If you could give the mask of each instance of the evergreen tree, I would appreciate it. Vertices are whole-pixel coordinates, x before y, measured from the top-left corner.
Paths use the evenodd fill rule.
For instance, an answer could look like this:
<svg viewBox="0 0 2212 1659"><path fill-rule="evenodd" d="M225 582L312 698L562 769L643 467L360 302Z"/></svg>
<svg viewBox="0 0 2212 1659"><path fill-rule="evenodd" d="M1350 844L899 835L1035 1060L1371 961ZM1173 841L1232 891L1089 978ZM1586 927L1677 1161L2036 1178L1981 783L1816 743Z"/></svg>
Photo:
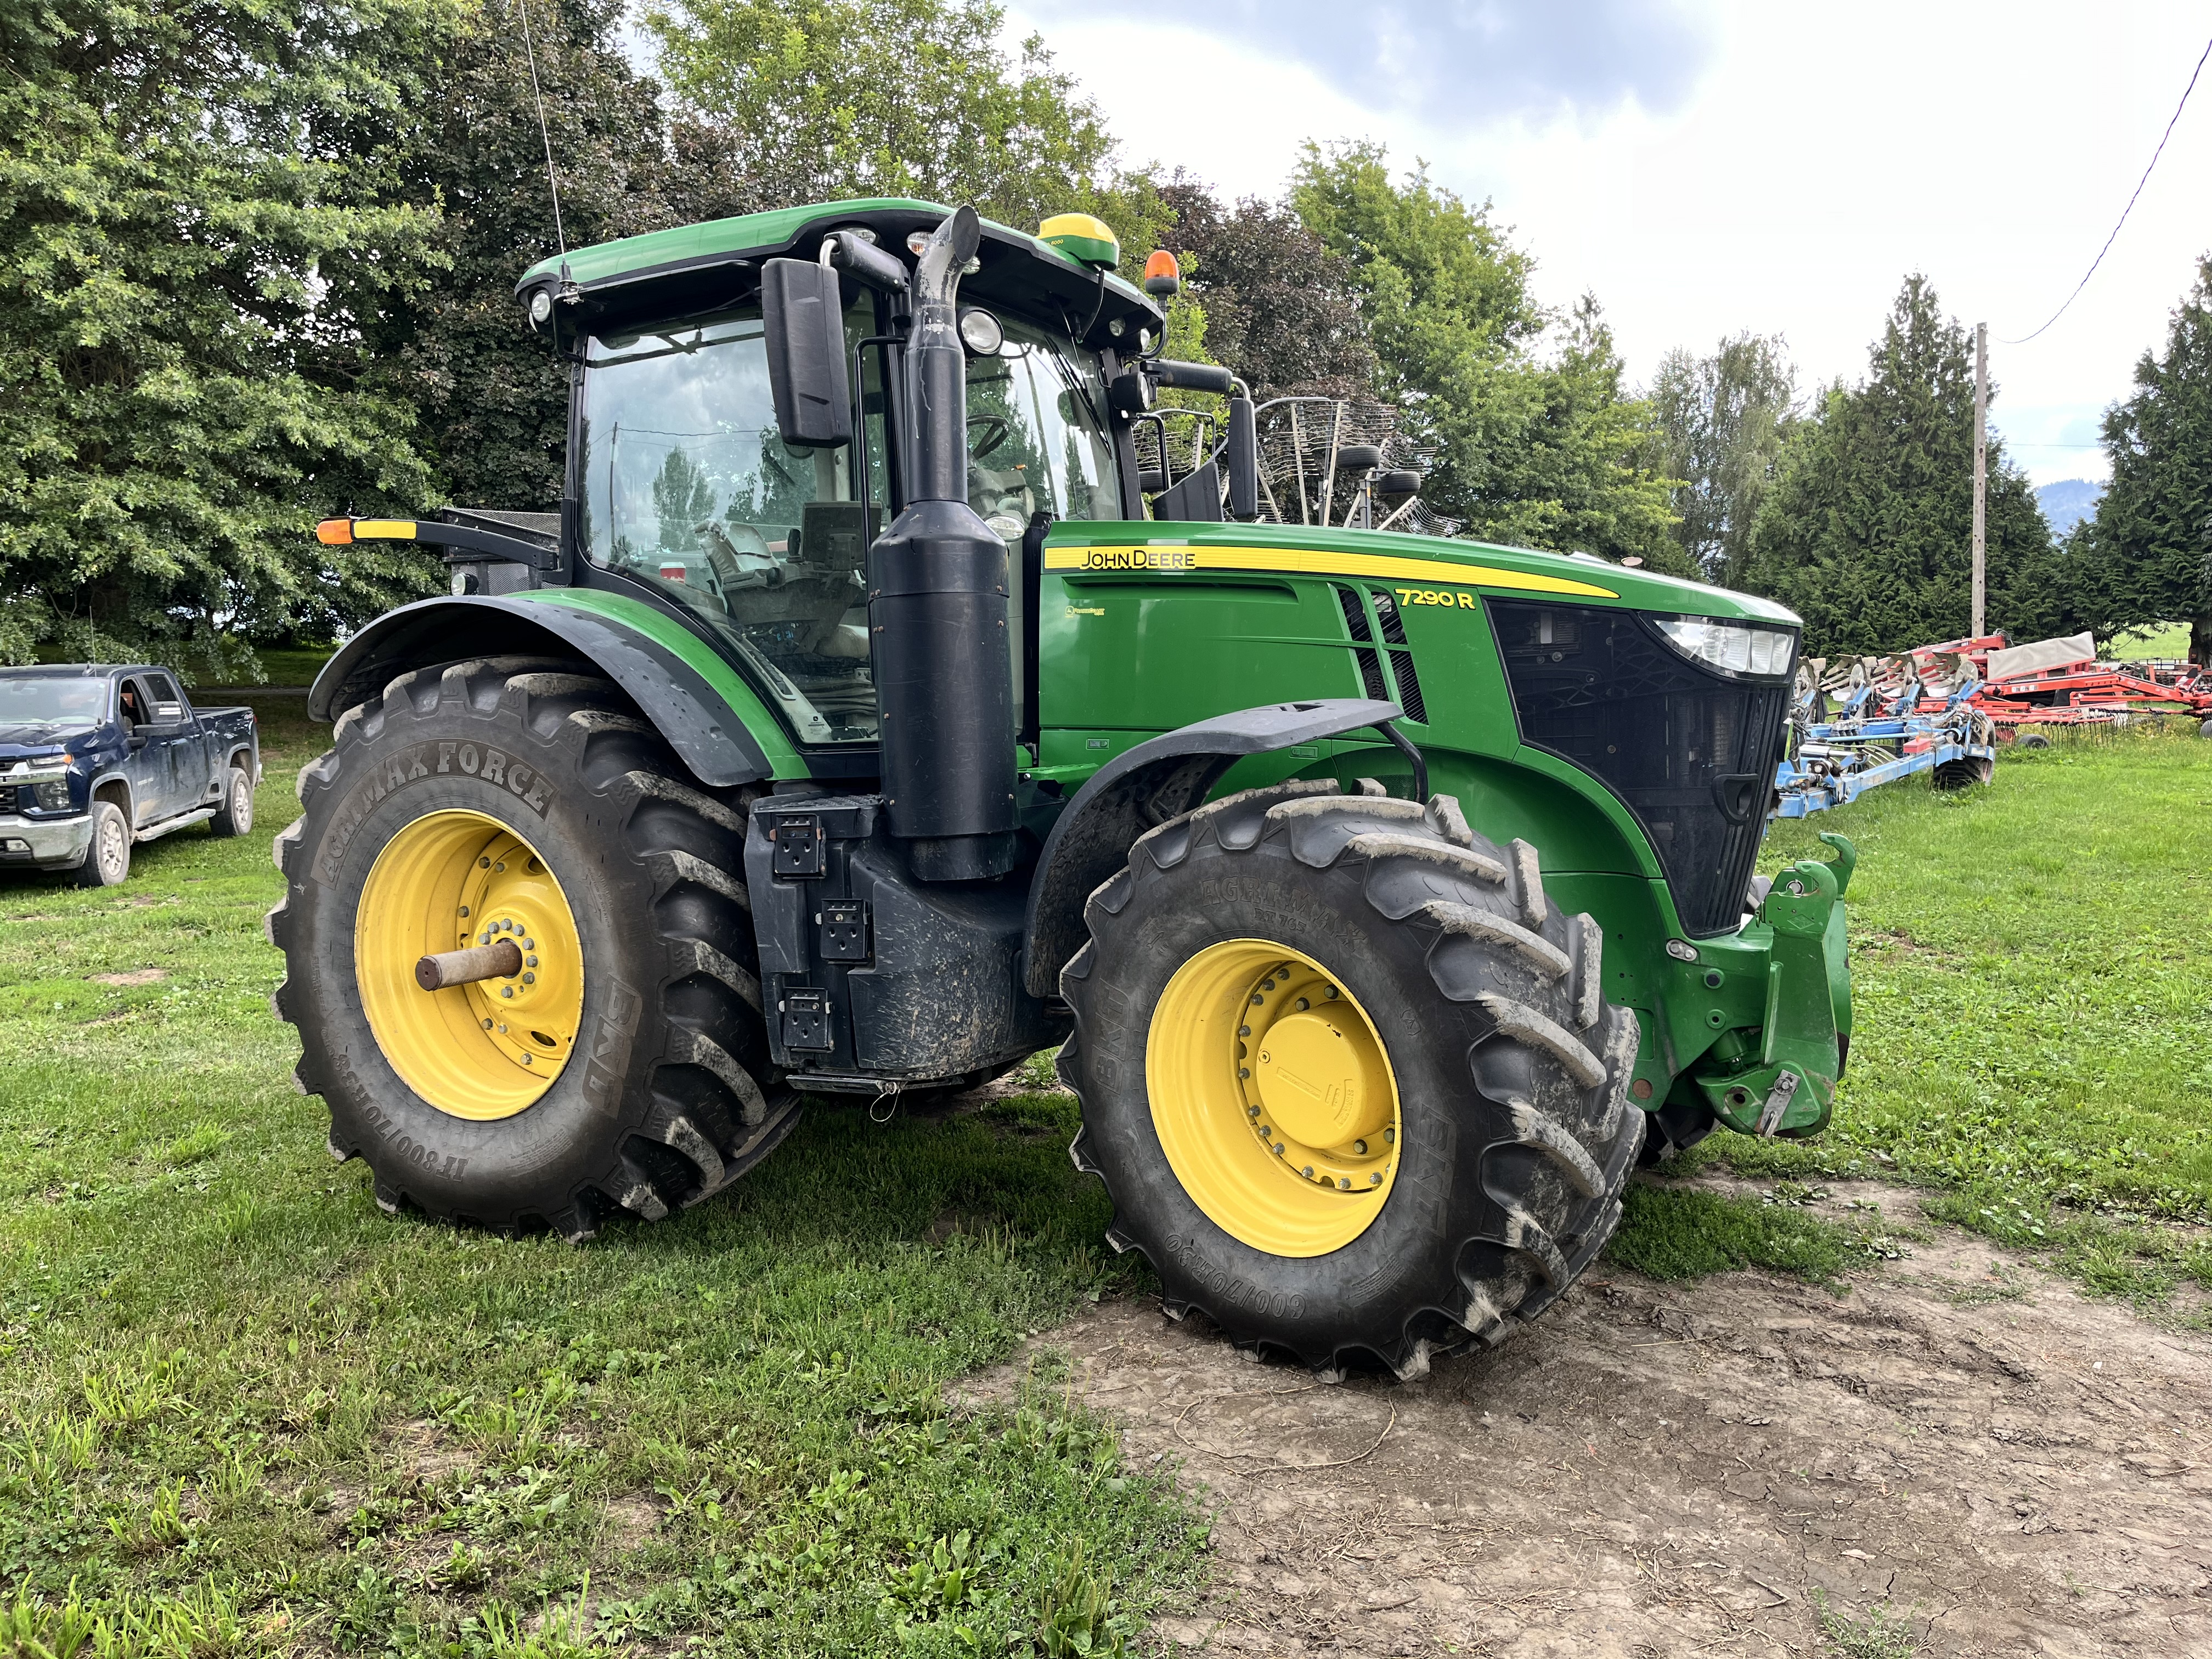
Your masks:
<svg viewBox="0 0 2212 1659"><path fill-rule="evenodd" d="M1699 358L1679 348L1663 356L1649 394L1656 425L1652 470L1674 481L1670 502L1681 520L1673 533L1687 556L1710 580L1723 586L1740 586L1747 565L1752 527L1778 466L1784 441L1795 418L1795 374L1779 338L1743 333L1722 341L1712 356Z"/></svg>
<svg viewBox="0 0 2212 1659"><path fill-rule="evenodd" d="M1940 314L1936 294L1923 276L1909 276L1871 352L1869 380L1857 388L1830 387L1815 413L1789 437L1775 483L1753 526L1747 586L1778 597L1804 617L1808 655L1889 652L1966 635L1971 620L1973 383L1969 331ZM2023 638L2041 636L2065 611L2055 585L2063 569L2027 480L1992 438L1988 456L1986 534L1989 624Z"/></svg>
<svg viewBox="0 0 2212 1659"><path fill-rule="evenodd" d="M111 0L50 0L0 9L7 76L0 78L0 654L22 660L42 642L70 655L161 654L216 674L253 672L238 636L280 634L309 617L360 617L422 589L426 561L385 544L324 550L312 538L313 521L332 508L410 505L427 482L408 404L373 382L362 323L430 281L438 265L434 205L407 199L398 133L440 93L428 70L454 15L447 0L287 0L247 7L204 0L152 9Z"/></svg>
<svg viewBox="0 0 2212 1659"><path fill-rule="evenodd" d="M2135 368L2135 395L2107 411L2103 439L2112 463L2112 480L2086 532L2087 548L2120 626L2185 620L2191 625L2191 660L2212 664L2212 255L2199 261L2197 281L2172 314L2164 356L2144 355Z"/></svg>
<svg viewBox="0 0 2212 1659"><path fill-rule="evenodd" d="M1554 322L1529 292L1530 262L1489 219L1487 205L1472 206L1429 180L1422 168L1394 183L1380 146L1349 143L1327 151L1308 145L1291 197L1299 216L1328 249L1352 264L1370 340L1379 362L1377 391L1404 409L1409 429L1437 456L1423 495L1437 511L1463 520L1469 534L1489 540L1638 559L1657 568L1691 570L1672 538L1665 482L1648 466L1650 407L1626 396L1620 359L1595 301L1586 297L1565 322L1559 351L1547 362L1539 349Z"/></svg>

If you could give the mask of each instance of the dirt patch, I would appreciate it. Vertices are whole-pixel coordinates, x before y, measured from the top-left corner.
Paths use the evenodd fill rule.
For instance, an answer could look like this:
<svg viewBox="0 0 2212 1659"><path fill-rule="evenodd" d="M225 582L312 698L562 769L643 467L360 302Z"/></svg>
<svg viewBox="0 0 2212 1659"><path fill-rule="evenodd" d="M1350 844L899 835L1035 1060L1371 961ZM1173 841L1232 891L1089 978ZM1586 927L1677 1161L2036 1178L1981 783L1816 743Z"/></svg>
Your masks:
<svg viewBox="0 0 2212 1659"><path fill-rule="evenodd" d="M473 1468L474 1458L454 1443L437 1422L419 1419L399 1423L388 1431L387 1444L407 1473L424 1484L434 1484L456 1473Z"/></svg>
<svg viewBox="0 0 2212 1659"><path fill-rule="evenodd" d="M155 967L130 971L88 975L89 982L117 988L135 988L166 981L169 976L167 971Z"/></svg>
<svg viewBox="0 0 2212 1659"><path fill-rule="evenodd" d="M1500 1349L1438 1362L1425 1380L1316 1384L1302 1372L1247 1363L1198 1323L1169 1324L1153 1304L1109 1303L1030 1345L1068 1355L1079 1397L1122 1423L1131 1462L1170 1467L1215 1513L1215 1584L1197 1606L1155 1626L1169 1644L1213 1652L1564 1656L1820 1652L1820 1607L1858 1621L1889 1609L1933 1655L2178 1655L2212 1653L2212 1343L2162 1330L1922 1216L1909 1192L1838 1182L1832 1203L1880 1204L1886 1218L1930 1232L1906 1259L1869 1269L1845 1295L1749 1273L1672 1286L1603 1268ZM970 1394L1002 1399L1018 1385L1019 1365L978 1379Z"/></svg>
<svg viewBox="0 0 2212 1659"><path fill-rule="evenodd" d="M651 1496L634 1493L611 1498L605 1504L600 1540L605 1550L624 1554L640 1548L657 1531L662 1511Z"/></svg>

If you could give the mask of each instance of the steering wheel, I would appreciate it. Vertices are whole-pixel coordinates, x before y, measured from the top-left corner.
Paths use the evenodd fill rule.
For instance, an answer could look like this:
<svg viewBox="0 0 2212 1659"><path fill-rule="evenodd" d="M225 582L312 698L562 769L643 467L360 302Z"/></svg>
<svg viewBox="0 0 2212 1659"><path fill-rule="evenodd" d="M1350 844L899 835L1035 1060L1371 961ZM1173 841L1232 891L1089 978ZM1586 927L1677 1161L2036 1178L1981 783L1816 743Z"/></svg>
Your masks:
<svg viewBox="0 0 2212 1659"><path fill-rule="evenodd" d="M1005 416L993 413L970 417L969 423L970 459L980 460L989 456L1003 445L1010 433L1010 423Z"/></svg>

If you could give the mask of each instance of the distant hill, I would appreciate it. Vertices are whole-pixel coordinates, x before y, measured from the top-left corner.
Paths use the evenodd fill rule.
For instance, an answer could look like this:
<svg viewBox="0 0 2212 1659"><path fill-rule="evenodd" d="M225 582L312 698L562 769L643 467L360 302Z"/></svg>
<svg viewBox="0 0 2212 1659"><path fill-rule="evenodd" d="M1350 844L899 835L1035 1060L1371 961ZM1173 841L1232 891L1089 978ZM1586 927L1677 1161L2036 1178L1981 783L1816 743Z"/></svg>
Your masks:
<svg viewBox="0 0 2212 1659"><path fill-rule="evenodd" d="M2063 535L2081 520L2093 515L2105 489L2104 483L2073 478L2048 483L2036 490L2036 498L2055 537Z"/></svg>

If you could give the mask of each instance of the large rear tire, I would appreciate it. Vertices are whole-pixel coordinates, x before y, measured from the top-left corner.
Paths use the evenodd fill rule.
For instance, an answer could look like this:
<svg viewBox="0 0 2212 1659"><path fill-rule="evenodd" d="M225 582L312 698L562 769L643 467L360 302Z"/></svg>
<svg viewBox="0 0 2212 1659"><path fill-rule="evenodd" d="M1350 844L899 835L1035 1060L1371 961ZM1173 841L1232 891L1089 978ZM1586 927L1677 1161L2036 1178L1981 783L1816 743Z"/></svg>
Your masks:
<svg viewBox="0 0 2212 1659"><path fill-rule="evenodd" d="M1425 1370L1431 1354L1498 1337L1554 1300L1589 1266L1614 1228L1644 1125L1626 1097L1639 1036L1634 1017L1602 997L1601 933L1588 916L1561 917L1545 898L1534 850L1519 841L1505 850L1469 832L1456 804L1343 796L1328 780L1251 791L1204 806L1146 835L1087 906L1091 939L1062 976L1077 1025L1059 1064L1084 1104L1074 1161L1104 1180L1117 1209L1109 1242L1143 1251L1159 1273L1170 1316L1199 1309L1240 1345L1329 1371L1377 1359L1403 1377Z"/></svg>
<svg viewBox="0 0 2212 1659"><path fill-rule="evenodd" d="M507 657L411 671L337 721L335 748L301 773L303 814L275 843L287 892L267 921L288 967L273 1006L301 1031L300 1088L329 1103L331 1152L370 1164L378 1202L511 1231L543 1224L580 1240L620 1210L655 1220L714 1193L775 1147L795 1122L798 1101L769 1064L742 869L745 803L702 792L611 685L569 666ZM419 957L508 938L530 953L514 976L426 991L412 977Z"/></svg>

